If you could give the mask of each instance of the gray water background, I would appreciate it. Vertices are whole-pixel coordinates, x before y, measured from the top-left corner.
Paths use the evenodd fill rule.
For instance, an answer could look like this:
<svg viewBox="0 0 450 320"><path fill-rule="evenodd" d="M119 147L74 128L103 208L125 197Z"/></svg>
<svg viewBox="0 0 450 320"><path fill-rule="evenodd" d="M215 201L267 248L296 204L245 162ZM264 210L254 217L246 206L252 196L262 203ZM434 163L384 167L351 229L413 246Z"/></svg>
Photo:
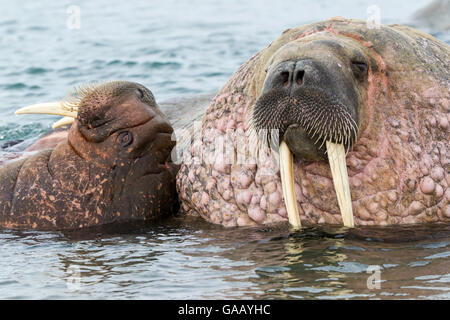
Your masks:
<svg viewBox="0 0 450 320"><path fill-rule="evenodd" d="M292 232L285 226L225 229L193 218L175 217L153 227L120 234L104 235L80 235L53 233L0 231L0 299L220 299L231 298L296 299L304 298L327 299L448 299L450 295L450 233L447 225L408 227L347 229L332 227L308 228L300 232ZM217 91L247 58L266 46L287 28L336 16L367 19L367 7L376 4L380 10L382 23L410 23L413 12L427 4L428 0L336 1L237 1L214 1L200 0L178 1L0 1L0 143L15 139L22 139L29 143L48 130L57 117L32 115L19 117L14 116L14 109L30 104L63 99L75 85L95 81L122 79L139 82L151 89L158 101L189 95L206 94ZM80 29L67 28L71 14L66 11L73 5L80 7L81 20ZM449 44L449 32L423 29ZM370 279L382 279L371 286Z"/></svg>

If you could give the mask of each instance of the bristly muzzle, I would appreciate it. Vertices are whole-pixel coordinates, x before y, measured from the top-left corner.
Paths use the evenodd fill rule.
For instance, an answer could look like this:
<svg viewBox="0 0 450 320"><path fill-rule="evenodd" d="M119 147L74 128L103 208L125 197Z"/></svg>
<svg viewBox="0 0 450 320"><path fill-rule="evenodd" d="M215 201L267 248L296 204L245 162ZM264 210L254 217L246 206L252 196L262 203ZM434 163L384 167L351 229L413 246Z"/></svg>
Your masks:
<svg viewBox="0 0 450 320"><path fill-rule="evenodd" d="M319 149L324 145L325 141L329 141L344 145L347 150L352 146L356 139L357 135L357 123L349 112L349 108L340 102L338 98L328 95L321 90L313 88L304 88L295 92L291 95L287 94L285 89L274 89L260 97L254 107L251 120L253 128L259 133L264 128L268 133L272 130L278 130L279 134L279 141L281 142L288 127L297 125L302 127L307 133L309 137ZM269 142L270 138L268 135L267 139Z"/></svg>

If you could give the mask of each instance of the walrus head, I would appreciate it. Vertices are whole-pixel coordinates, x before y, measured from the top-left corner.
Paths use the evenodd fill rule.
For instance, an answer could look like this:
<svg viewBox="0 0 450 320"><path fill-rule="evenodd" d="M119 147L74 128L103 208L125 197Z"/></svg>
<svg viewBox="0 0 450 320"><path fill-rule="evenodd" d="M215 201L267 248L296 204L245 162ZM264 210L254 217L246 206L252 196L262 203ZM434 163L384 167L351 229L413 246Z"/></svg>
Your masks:
<svg viewBox="0 0 450 320"><path fill-rule="evenodd" d="M349 150L357 139L360 109L366 99L364 93L367 89L368 62L361 49L349 42L319 37L309 42L291 42L278 49L268 63L263 87L253 109L252 122L257 132L263 129L267 132L277 130L280 143L280 168L283 181L283 187L288 209L292 216L298 216L294 207L289 208L289 198L292 198L292 203L296 203L294 192L287 186L293 183L291 151L298 160L306 162L329 160L332 170L336 189L344 223L349 226L353 226L353 218L351 210L351 202L345 165L345 150ZM273 133L264 138L269 141ZM285 157L282 152L288 153ZM339 193L343 194L340 200Z"/></svg>
<svg viewBox="0 0 450 320"><path fill-rule="evenodd" d="M159 109L151 92L140 84L125 82L110 82L105 84L79 90L77 95L71 100L65 102L65 106L78 110L76 120L70 130L68 138L71 145L84 159L89 158L98 165L112 168L117 166L119 162L131 160L135 162L134 166L141 162L148 168L151 162L151 167L143 170L151 170L157 172L170 158L170 153L175 144L171 139L173 130L167 118Z"/></svg>
<svg viewBox="0 0 450 320"><path fill-rule="evenodd" d="M253 110L253 120L256 129L278 130L280 141L285 141L296 157L306 161L313 161L327 159L325 141L331 141L335 143L343 144L348 150L357 138L359 107L361 103L359 87L364 86L367 79L368 64L365 57L358 48L347 45L330 40L317 40L306 44L290 43L279 49L267 68L267 73L262 90Z"/></svg>
<svg viewBox="0 0 450 320"><path fill-rule="evenodd" d="M73 123L69 131L67 140L59 144L52 152L48 167L53 177L57 177L62 186L56 197L63 211L70 207L70 203L81 203L85 222L80 224L80 219L73 218L69 219L84 226L120 221L150 220L166 214L176 212L178 204L174 178L179 167L171 162L170 154L176 142L172 140L173 129L165 115L161 112L150 90L139 84L125 81L115 81L97 85L86 86L78 89L63 102L37 105L20 110L15 113L50 113L73 117ZM61 223L62 229L71 229L75 227L66 223ZM43 186L48 194L51 186ZM72 216L76 216L77 210L73 210ZM80 187L85 191L79 192Z"/></svg>

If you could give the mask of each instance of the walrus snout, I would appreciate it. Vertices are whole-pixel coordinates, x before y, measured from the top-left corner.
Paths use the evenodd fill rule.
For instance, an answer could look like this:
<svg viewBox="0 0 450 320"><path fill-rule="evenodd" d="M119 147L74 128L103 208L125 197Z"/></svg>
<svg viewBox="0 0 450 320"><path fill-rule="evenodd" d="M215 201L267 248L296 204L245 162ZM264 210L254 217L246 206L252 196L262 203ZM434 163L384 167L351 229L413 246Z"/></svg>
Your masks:
<svg viewBox="0 0 450 320"><path fill-rule="evenodd" d="M269 69L260 94L253 112L253 119L256 129L279 130L279 141L285 141L296 156L303 160L312 161L326 159L325 141L341 143L348 149L356 141L358 118L358 99L356 86L358 79L350 67L346 69L340 68L345 62L338 60L301 57L302 58L282 61ZM362 73L364 68L358 68Z"/></svg>
<svg viewBox="0 0 450 320"><path fill-rule="evenodd" d="M283 141L285 141L292 153L297 157L306 161L311 161L326 160L326 156L324 148L318 148L314 142L314 140L309 137L307 131L301 126L296 124L289 126L282 138Z"/></svg>
<svg viewBox="0 0 450 320"><path fill-rule="evenodd" d="M283 62L277 66L276 70L270 73L266 79L263 90L264 92L264 89L268 90L271 88L284 87L291 91L295 90L303 85L304 78L309 79L309 72L306 78L305 75L305 67L303 61L287 61Z"/></svg>

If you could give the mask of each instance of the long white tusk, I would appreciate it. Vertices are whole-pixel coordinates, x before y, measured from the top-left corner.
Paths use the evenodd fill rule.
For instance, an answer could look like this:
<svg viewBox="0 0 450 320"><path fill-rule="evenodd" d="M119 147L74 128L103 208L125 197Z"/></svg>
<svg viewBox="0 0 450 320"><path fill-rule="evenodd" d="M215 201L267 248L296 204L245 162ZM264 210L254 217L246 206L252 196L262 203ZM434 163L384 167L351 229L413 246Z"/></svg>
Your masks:
<svg viewBox="0 0 450 320"><path fill-rule="evenodd" d="M295 228L301 228L301 223L297 203L294 186L294 179L293 156L287 144L283 141L280 145L279 151L280 161L280 170L281 180L284 198L288 216L289 223Z"/></svg>
<svg viewBox="0 0 450 320"><path fill-rule="evenodd" d="M77 116L77 111L67 110L62 102L51 102L49 103L44 103L31 105L17 110L15 113L16 115L25 114L43 114L60 115L60 116L76 118Z"/></svg>
<svg viewBox="0 0 450 320"><path fill-rule="evenodd" d="M353 216L350 189L345 157L345 149L343 144L336 144L326 140L326 146L333 179L333 181L342 218L344 226L349 227L354 227L354 220Z"/></svg>
<svg viewBox="0 0 450 320"><path fill-rule="evenodd" d="M53 124L52 127L53 129L57 129L59 127L71 124L73 123L75 119L71 117L65 117L63 118L62 118Z"/></svg>

